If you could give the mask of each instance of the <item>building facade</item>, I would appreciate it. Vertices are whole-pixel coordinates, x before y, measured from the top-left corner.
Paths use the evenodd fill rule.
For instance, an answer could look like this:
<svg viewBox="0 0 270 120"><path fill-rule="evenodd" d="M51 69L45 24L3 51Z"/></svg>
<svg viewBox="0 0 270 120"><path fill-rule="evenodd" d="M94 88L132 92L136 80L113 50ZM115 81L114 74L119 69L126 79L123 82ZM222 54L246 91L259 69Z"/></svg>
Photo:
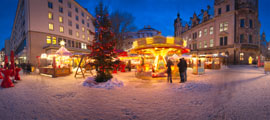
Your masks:
<svg viewBox="0 0 270 120"><path fill-rule="evenodd" d="M124 37L123 35L124 40L122 41L124 41L123 46L123 50L128 50L132 48L133 42L134 41L139 38L152 37L157 35L161 32L155 29L150 26L144 26L144 28L139 30L136 32L129 32L125 33Z"/></svg>
<svg viewBox="0 0 270 120"><path fill-rule="evenodd" d="M20 62L29 62L36 65L37 60L37 56L39 56L43 53L51 54L56 52L57 49L60 48L59 41L65 41L65 45L67 49L74 53L87 53L91 51L87 49L87 45L91 44L94 36L89 33L95 29L92 22L93 18L91 14L74 0L18 0L18 4L12 32L10 40L11 46L11 50L14 50L16 57L20 58Z"/></svg>
<svg viewBox="0 0 270 120"><path fill-rule="evenodd" d="M179 13L174 23L175 33L175 37L180 37L187 41L187 45L191 50L191 54L196 54L200 55L205 54L217 54L225 56L228 56L228 60L230 64L248 64L248 59L252 58L255 62L260 54L260 23L258 19L258 0L214 0L214 7L212 8L208 6L206 10L202 10L198 16L195 12L192 18L190 18L190 22L185 22L181 19Z"/></svg>

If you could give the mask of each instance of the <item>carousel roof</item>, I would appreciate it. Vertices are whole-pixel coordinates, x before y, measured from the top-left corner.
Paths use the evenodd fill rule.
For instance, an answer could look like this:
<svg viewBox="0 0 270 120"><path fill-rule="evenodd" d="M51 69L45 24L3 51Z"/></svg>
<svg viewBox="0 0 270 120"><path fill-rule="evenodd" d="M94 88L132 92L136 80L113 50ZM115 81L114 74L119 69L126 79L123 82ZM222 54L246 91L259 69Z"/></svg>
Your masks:
<svg viewBox="0 0 270 120"><path fill-rule="evenodd" d="M71 52L67 50L64 46L60 46L62 47L60 49L56 51L56 54L63 56L71 56L73 54Z"/></svg>

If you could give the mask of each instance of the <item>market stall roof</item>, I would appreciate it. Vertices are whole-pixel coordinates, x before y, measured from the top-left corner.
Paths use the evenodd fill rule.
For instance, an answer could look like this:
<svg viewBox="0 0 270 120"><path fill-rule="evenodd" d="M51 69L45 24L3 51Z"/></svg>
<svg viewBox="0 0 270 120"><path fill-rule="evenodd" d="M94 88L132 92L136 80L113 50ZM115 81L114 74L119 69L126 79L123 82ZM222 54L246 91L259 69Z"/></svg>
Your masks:
<svg viewBox="0 0 270 120"><path fill-rule="evenodd" d="M63 56L71 56L73 54L71 52L67 50L64 46L60 46L62 47L60 49L56 51L56 54Z"/></svg>

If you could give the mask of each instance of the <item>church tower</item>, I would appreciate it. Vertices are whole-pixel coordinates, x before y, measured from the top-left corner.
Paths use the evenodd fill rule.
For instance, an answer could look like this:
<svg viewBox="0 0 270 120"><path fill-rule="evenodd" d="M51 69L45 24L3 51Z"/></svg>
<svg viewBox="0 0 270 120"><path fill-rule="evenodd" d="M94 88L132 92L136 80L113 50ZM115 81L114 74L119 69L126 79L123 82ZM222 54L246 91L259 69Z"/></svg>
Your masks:
<svg viewBox="0 0 270 120"><path fill-rule="evenodd" d="M174 35L175 37L179 37L182 33L183 32L182 19L181 20L180 15L178 12L177 17L174 22L174 31L175 31Z"/></svg>

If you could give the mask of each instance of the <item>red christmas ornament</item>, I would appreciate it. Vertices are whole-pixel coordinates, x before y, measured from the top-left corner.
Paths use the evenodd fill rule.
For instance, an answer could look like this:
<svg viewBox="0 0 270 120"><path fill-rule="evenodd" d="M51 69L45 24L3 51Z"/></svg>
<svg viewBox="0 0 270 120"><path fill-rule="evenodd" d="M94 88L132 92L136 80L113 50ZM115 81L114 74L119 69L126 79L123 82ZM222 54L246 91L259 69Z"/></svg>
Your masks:
<svg viewBox="0 0 270 120"><path fill-rule="evenodd" d="M14 85L10 79L9 77L12 71L13 70L6 69L1 71L4 75L4 78L1 84L1 87L5 88L14 87Z"/></svg>
<svg viewBox="0 0 270 120"><path fill-rule="evenodd" d="M0 79L3 79L2 72L1 74L2 68L0 68Z"/></svg>

